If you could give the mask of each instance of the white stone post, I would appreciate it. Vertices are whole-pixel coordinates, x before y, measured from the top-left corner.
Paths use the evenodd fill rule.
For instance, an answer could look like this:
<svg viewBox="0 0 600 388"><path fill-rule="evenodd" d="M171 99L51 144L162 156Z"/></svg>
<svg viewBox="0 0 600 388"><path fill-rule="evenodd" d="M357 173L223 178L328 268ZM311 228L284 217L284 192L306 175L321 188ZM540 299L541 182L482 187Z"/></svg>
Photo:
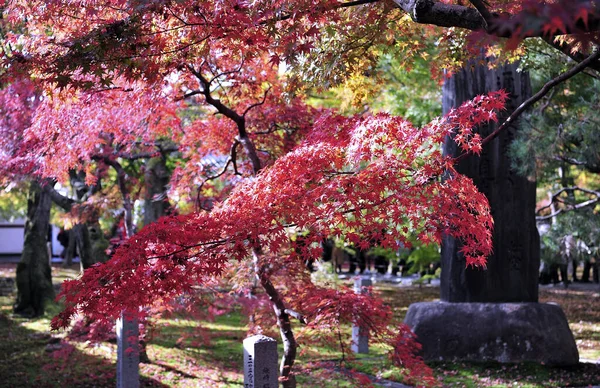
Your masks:
<svg viewBox="0 0 600 388"><path fill-rule="evenodd" d="M117 345L117 388L139 388L139 334L138 321L136 317L122 311L120 318L116 321Z"/></svg>
<svg viewBox="0 0 600 388"><path fill-rule="evenodd" d="M254 335L243 340L244 358L244 388L278 388L278 365L277 342L272 338L261 335Z"/></svg>
<svg viewBox="0 0 600 388"><path fill-rule="evenodd" d="M369 350L368 340L369 336L368 332L365 328L361 328L358 324L353 324L352 329L352 341L351 350L355 353L368 354ZM363 288L372 286L372 281L369 279L360 277L355 279L354 288L355 293L364 293L368 292Z"/></svg>

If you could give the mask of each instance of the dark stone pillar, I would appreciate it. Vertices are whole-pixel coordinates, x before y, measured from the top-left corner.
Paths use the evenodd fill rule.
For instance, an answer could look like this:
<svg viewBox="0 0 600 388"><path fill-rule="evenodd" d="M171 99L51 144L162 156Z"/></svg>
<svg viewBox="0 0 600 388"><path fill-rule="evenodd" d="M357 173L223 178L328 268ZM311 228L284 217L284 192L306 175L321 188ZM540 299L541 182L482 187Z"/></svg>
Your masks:
<svg viewBox="0 0 600 388"><path fill-rule="evenodd" d="M464 258L459 253L461 243L448 235L442 242L441 300L451 302L538 302L539 238L535 221L535 180L517 175L511 168L507 152L517 130L517 126L512 126L489 144L484 146L480 156L472 155L460 162L456 168L459 172L473 179L476 186L489 200L494 221L493 253L488 259L487 270L479 268L466 268ZM505 88L510 95L507 110L501 113L499 122L532 94L527 72L516 72L517 64L512 64L490 70L484 65L471 66L455 74L443 85L443 113L478 95ZM461 152L452 139L448 138L443 151L448 155L457 156ZM498 125L494 123L480 129L482 138L493 131Z"/></svg>
<svg viewBox="0 0 600 388"><path fill-rule="evenodd" d="M535 181L517 175L510 167L508 148L517 130L516 126L510 128L484 147L480 156L469 156L456 167L459 172L473 179L478 188L489 200L494 221L493 246L494 252L488 259L487 269L468 268L460 252L460 242L446 235L442 244L441 302L417 303L410 306L404 322L414 331L422 345L422 355L425 360L453 360L515 362L531 361L552 365L572 365L578 362L577 347L564 315L558 305L538 304L539 236L535 222ZM457 73L445 83L443 105L444 113L475 96L504 88L511 96L506 112L511 112L531 94L528 74L516 72L516 65L502 66L490 71L485 65L472 65ZM443 151L448 155L456 156L460 153L452 139L447 139ZM483 138L496 128L496 124L479 129ZM506 117L505 113L498 118L500 123Z"/></svg>

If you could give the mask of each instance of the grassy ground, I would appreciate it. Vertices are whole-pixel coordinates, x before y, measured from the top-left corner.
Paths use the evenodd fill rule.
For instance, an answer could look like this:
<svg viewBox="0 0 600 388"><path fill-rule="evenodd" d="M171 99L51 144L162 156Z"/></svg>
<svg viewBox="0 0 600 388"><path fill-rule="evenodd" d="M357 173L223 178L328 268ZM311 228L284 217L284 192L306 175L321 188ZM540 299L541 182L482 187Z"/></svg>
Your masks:
<svg viewBox="0 0 600 388"><path fill-rule="evenodd" d="M64 340L64 333L50 333L47 328L50 320L60 307L52 303L44 317L34 320L28 320L11 315L12 295L0 298L0 386L15 387L113 387L115 383L114 358L115 345L111 342L96 344ZM141 364L142 386L151 387L242 387L242 343L246 330L238 313L219 316L214 322L202 322L203 330L197 331L198 322L183 317L161 320L149 341L148 350L151 363ZM538 365L460 364L431 364L441 385L465 387L558 387L600 384L600 365L582 364L573 368L551 368ZM372 353L342 367L330 361L338 357L332 349L307 347L299 358L296 367L300 387L353 387L358 386L347 376L350 369L393 380L399 376L399 370L386 365L382 349L372 348ZM539 291L542 302L552 301L561 305L567 316L582 358L600 360L600 295L597 291L565 290L561 288L544 288ZM397 318L403 318L411 302L437 300L440 290L433 287L405 287L400 289L392 286L378 285L376 291L390 303ZM53 269L54 280L75 277L79 268L64 270L57 267ZM0 277L14 276L14 265L0 266Z"/></svg>

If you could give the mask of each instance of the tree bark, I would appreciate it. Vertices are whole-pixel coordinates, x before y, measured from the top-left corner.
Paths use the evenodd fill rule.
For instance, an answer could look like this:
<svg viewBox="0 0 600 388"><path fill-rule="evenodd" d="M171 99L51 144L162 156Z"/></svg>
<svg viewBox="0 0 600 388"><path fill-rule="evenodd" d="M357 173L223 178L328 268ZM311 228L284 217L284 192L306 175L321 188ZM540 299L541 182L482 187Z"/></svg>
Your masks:
<svg viewBox="0 0 600 388"><path fill-rule="evenodd" d="M18 292L16 301L13 312L32 317L41 316L44 312L44 306L46 299L53 299L55 294L51 278L51 271L47 247L50 212L52 202L47 188L43 188L37 180L30 183L27 208L27 217L24 234L24 244L21 259L17 267L16 279Z"/></svg>
<svg viewBox="0 0 600 388"><path fill-rule="evenodd" d="M165 157L161 156L146 161L145 182L145 191L143 224L147 225L156 221L167 213L170 206L168 199L167 192L170 181L171 175L166 165ZM151 362L147 353L147 344L145 335L140 335L139 343L140 345L140 362L145 363ZM151 329L152 322L149 319L146 323L146 332Z"/></svg>
<svg viewBox="0 0 600 388"><path fill-rule="evenodd" d="M154 222L166 214L170 206L168 201L167 192L171 175L166 165L164 156L150 159L146 162L145 179L144 217L143 220L144 226Z"/></svg>
<svg viewBox="0 0 600 388"><path fill-rule="evenodd" d="M297 350L297 343L294 336L289 316L286 310L284 302L280 294L274 286L264 268L260 263L259 254L258 249L253 249L253 260L256 278L260 283L269 297L275 314L283 343L284 350L280 366L280 376L284 378L282 385L285 388L296 388L296 383L295 376L291 373L293 365L295 361Z"/></svg>
<svg viewBox="0 0 600 388"><path fill-rule="evenodd" d="M520 176L511 169L508 149L518 129L514 124L492 141L484 146L480 156L472 155L458 162L457 171L473 179L479 190L488 198L494 220L493 244L494 252L488 259L487 270L479 268L466 268L464 258L460 253L461 243L448 235L444 239L442 245L441 299L450 302L538 302L538 278L540 254L539 237L535 221L535 179ZM504 88L511 96L506 112L511 112L532 94L527 72L517 72L517 64L507 65L490 70L484 65L474 65L460 71L444 84L443 107L445 113L477 95ZM445 154L456 157L460 152L453 139L447 139L444 148ZM497 125L493 124L479 128L483 137L492 132Z"/></svg>

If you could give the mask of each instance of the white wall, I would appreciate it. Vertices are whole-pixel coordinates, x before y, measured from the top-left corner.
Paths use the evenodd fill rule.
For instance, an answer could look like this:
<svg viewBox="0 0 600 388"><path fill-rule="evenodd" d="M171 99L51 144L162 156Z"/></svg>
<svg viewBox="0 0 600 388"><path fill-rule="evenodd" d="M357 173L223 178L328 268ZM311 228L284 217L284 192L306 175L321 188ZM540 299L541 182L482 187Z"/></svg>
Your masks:
<svg viewBox="0 0 600 388"><path fill-rule="evenodd" d="M24 229L25 219L17 219L11 222L3 220L0 220L0 255L20 255L22 252L24 241ZM53 256L59 256L63 248L56 238L60 230L57 226L52 225L52 252Z"/></svg>

